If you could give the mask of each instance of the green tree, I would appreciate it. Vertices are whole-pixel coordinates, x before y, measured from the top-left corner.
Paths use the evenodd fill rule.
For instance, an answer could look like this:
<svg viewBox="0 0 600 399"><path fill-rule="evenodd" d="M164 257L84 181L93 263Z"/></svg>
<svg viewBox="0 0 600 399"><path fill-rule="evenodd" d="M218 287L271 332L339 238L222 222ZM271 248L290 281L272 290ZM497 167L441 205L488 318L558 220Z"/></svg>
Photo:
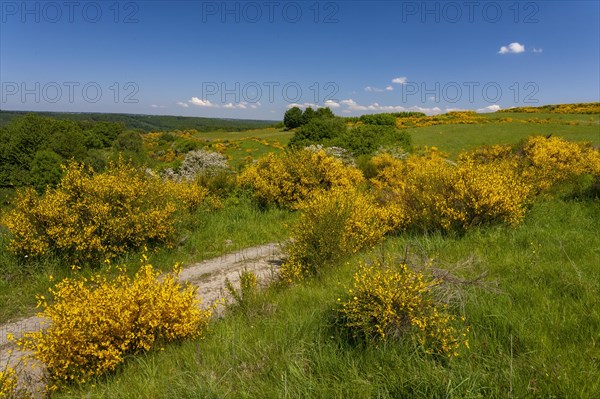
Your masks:
<svg viewBox="0 0 600 399"><path fill-rule="evenodd" d="M396 122L396 118L393 114L385 113L378 114L365 114L360 117L360 121L366 124L376 125L391 126L395 126Z"/></svg>
<svg viewBox="0 0 600 399"><path fill-rule="evenodd" d="M291 129L296 128L300 126L302 122L302 111L299 107L294 107L285 112L283 121L287 130Z"/></svg>
<svg viewBox="0 0 600 399"><path fill-rule="evenodd" d="M9 187L18 187L30 184L30 177L31 163L36 152L46 144L51 136L51 127L54 121L49 118L40 117L34 114L27 114L24 116L16 118L9 124L0 130L0 186Z"/></svg>
<svg viewBox="0 0 600 399"><path fill-rule="evenodd" d="M334 118L335 116L331 109L327 107L321 107L323 108L318 108L315 114L316 117L321 118Z"/></svg>
<svg viewBox="0 0 600 399"><path fill-rule="evenodd" d="M83 160L86 154L85 137L80 126L76 123L71 121L57 120L51 121L51 132L49 138L45 144L45 146L53 151L64 159L74 159L79 161Z"/></svg>
<svg viewBox="0 0 600 399"><path fill-rule="evenodd" d="M316 114L312 107L307 107L309 108L306 108L302 115L301 122L302 125L304 125L310 122L316 115Z"/></svg>
<svg viewBox="0 0 600 399"><path fill-rule="evenodd" d="M330 145L342 147L350 151L354 156L371 155L383 146L388 146L401 147L406 150L409 150L411 146L411 139L410 135L407 131L395 129L395 127L382 125L363 125L348 130L331 141Z"/></svg>
<svg viewBox="0 0 600 399"><path fill-rule="evenodd" d="M289 145L293 147L301 147L313 144L326 144L330 141L345 133L347 129L345 122L342 118L333 117L335 118L313 118L310 122L305 125L301 126L291 139Z"/></svg>
<svg viewBox="0 0 600 399"><path fill-rule="evenodd" d="M119 158L119 154L127 160L132 161L137 164L141 164L145 162L147 157L143 145L143 140L140 133L132 130L128 130L118 135L113 145L114 151L113 157L115 161Z"/></svg>
<svg viewBox="0 0 600 399"><path fill-rule="evenodd" d="M85 143L86 148L90 149L94 148L95 149L107 148L111 146L114 141L124 130L124 124L111 122L83 122L83 131L85 138Z"/></svg>
<svg viewBox="0 0 600 399"><path fill-rule="evenodd" d="M41 150L36 152L31 163L30 180L32 186L41 194L47 186L54 187L60 182L62 175L61 165L63 161L63 158L55 152L51 150Z"/></svg>

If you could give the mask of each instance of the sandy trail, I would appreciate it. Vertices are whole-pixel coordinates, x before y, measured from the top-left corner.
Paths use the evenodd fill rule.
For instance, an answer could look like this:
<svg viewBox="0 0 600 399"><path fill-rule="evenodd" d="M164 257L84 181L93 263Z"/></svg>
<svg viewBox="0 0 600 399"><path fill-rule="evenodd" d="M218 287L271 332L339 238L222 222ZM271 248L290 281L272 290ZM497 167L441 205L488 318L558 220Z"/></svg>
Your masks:
<svg viewBox="0 0 600 399"><path fill-rule="evenodd" d="M252 271L259 277L259 281L264 282L272 278L282 259L281 247L277 242L264 245L251 247L184 267L179 277L181 281L187 281L198 287L198 293L202 300L202 306L208 306L220 299L226 297L224 289L226 279L232 281L236 286L239 282L239 274L244 270ZM17 339L21 337L28 332L34 332L43 328L46 322L37 316L33 316L0 325L0 371L8 364L19 371L20 377L20 385L37 397L41 396L43 385L40 380L43 373L41 367L34 369L22 366L22 358L27 354L18 349L15 344L7 339L7 335L11 334Z"/></svg>

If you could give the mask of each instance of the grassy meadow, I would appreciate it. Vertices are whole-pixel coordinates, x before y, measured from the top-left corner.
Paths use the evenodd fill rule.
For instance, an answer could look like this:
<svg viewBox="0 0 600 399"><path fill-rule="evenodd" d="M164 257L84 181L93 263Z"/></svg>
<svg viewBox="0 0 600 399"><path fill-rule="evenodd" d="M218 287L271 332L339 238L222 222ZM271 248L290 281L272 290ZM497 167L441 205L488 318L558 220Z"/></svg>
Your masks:
<svg viewBox="0 0 600 399"><path fill-rule="evenodd" d="M482 280L453 287L460 296L459 307L471 327L470 349L446 363L419 353L410 341L372 347L349 345L332 324L332 307L352 278L357 259L350 259L332 272L305 284L284 289L272 288L262 292L247 310L235 310L213 324L209 336L201 341L189 341L132 359L114 375L56 396L60 398L135 398L139 397L216 398L310 398L405 398L595 397L600 392L599 369L600 349L596 344L600 327L600 285L600 205L596 202L554 200L543 203L533 209L522 226L516 229L496 228L477 230L460 237L449 237L437 234L392 237L378 247L355 258L389 257L403 259L407 249L416 255L434 258L437 266L449 271L467 282L486 275Z"/></svg>
<svg viewBox="0 0 600 399"><path fill-rule="evenodd" d="M290 285L277 281L253 288L227 306L225 314L212 320L202 338L177 341L140 354L126 354L125 361L109 373L80 382L75 381L48 395L52 398L504 398L600 398L600 191L589 189L591 179L583 181L586 189L543 193L524 206L525 212L520 224L492 223L456 230L407 228L391 231L375 244L331 260L323 269ZM224 191L217 194L218 208L195 207L176 222L171 245L151 245L149 249L130 251L117 255L111 263L130 265L132 275L143 253L156 268L167 271L178 261L186 265L255 245L288 240L307 208L259 202L251 190L234 180L268 153L282 154L295 133L276 126L250 130L201 132L196 130L153 131L142 135L147 166L154 170L179 167L189 151L202 148L225 155L233 170ZM410 333L383 340L354 340L339 322L340 298L352 298L350 289L360 265L379 259L393 265L403 264L437 278L433 294L463 325L467 343L459 347L455 356L432 355ZM515 145L534 135L560 137L571 142L590 141L596 150L600 145L600 114L569 114L504 112L478 115L478 123L448 124L408 128L414 149L435 147L453 161L462 152L497 144ZM11 236L7 227L0 225L0 323L34 314L38 295L46 293L57 281L74 275L69 258L55 255L31 259L7 251ZM12 210L13 189L4 188L0 210ZM89 264L78 273L88 277L105 270L106 266Z"/></svg>
<svg viewBox="0 0 600 399"><path fill-rule="evenodd" d="M417 147L434 146L454 158L461 151L469 150L483 145L506 144L515 144L532 135L546 135L551 134L572 141L588 141L596 146L600 146L600 116L596 114L561 114L539 113L533 114L504 112L477 115L484 118L484 123L470 124L447 124L406 129L412 134L413 145ZM195 142L202 146L218 150L230 158L232 166L240 167L251 160L255 160L269 152L280 151L289 141L295 132L272 127L270 128L244 131L220 132L197 132L190 136L183 137L177 140ZM167 151L173 144L164 144L155 148L147 147L154 154ZM164 159L157 155L154 165L159 167ZM175 157L182 161L183 153Z"/></svg>
<svg viewBox="0 0 600 399"><path fill-rule="evenodd" d="M504 144L514 144L531 135L552 135L562 137L571 141L591 141L595 146L600 146L600 115L554 114L526 114L503 112L504 113L481 114L488 122L482 124L464 125L447 125L429 126L411 130L414 144L418 146L435 146L447 153L453 158L461 151L472 149L483 145ZM502 122L501 119L511 118L512 122Z"/></svg>

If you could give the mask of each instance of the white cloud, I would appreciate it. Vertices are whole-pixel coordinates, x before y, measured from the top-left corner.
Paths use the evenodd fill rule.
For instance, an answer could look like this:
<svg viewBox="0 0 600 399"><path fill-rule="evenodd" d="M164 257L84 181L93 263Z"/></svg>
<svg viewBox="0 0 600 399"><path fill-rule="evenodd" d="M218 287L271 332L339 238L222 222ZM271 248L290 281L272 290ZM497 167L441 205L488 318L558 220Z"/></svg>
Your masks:
<svg viewBox="0 0 600 399"><path fill-rule="evenodd" d="M192 99L188 101L190 103L197 106L202 107L216 107L216 105L212 103L208 100L202 100L197 97L192 97Z"/></svg>
<svg viewBox="0 0 600 399"><path fill-rule="evenodd" d="M287 105L288 110L289 109L295 107L297 107L303 109L310 107L313 108L319 108L319 105L312 103L308 103L306 102L302 104L296 103L292 103Z"/></svg>
<svg viewBox="0 0 600 399"><path fill-rule="evenodd" d="M151 107L154 108L167 108L163 105L160 105L152 104Z"/></svg>
<svg viewBox="0 0 600 399"><path fill-rule="evenodd" d="M392 83L399 84L406 84L407 80L407 77L398 77L393 79L392 78Z"/></svg>
<svg viewBox="0 0 600 399"><path fill-rule="evenodd" d="M543 49L541 48L534 48L532 49L533 53L542 53L543 51Z"/></svg>
<svg viewBox="0 0 600 399"><path fill-rule="evenodd" d="M365 87L364 90L368 92L380 92L389 91L393 91L394 89L390 84L383 89L375 87L369 86Z"/></svg>
<svg viewBox="0 0 600 399"><path fill-rule="evenodd" d="M500 105L494 104L483 108L481 108L477 109L476 112L480 113L484 113L495 112L501 109Z"/></svg>
<svg viewBox="0 0 600 399"><path fill-rule="evenodd" d="M301 104L299 103L292 103L287 105L288 110L289 109L295 107L297 107L303 109L310 107L314 109L327 107L332 108L339 108L340 106L341 105L337 102L332 100L326 100L323 105L316 104L314 103L310 103L306 102Z"/></svg>
<svg viewBox="0 0 600 399"><path fill-rule="evenodd" d="M413 107L408 108L408 111L412 111L421 112L429 115L433 115L442 113L442 110L438 107L428 108L415 106L411 106Z"/></svg>
<svg viewBox="0 0 600 399"><path fill-rule="evenodd" d="M246 109L247 107L247 102L243 102L237 103L235 104L230 102L223 105L223 108L230 109Z"/></svg>
<svg viewBox="0 0 600 399"><path fill-rule="evenodd" d="M203 100L197 97L192 97L187 103L181 102L176 103L180 106L187 108L189 105L188 103L201 107L212 108L237 109L248 109L248 103L244 101L237 103L233 103L231 102L220 105L212 103L210 100ZM250 105L251 108L255 109L260 103Z"/></svg>
<svg viewBox="0 0 600 399"><path fill-rule="evenodd" d="M525 46L517 42L512 42L514 43L511 43L507 46L501 46L501 47L498 53L501 54L507 54L511 53L516 54L520 53L525 52Z"/></svg>
<svg viewBox="0 0 600 399"><path fill-rule="evenodd" d="M438 114L442 112L442 111L439 107L427 108L415 106L411 107L406 107L398 105L382 105L376 102L369 105L362 105L358 103L352 99L346 99L339 102L344 105L348 108L341 112L349 113L345 111L356 111L379 112L398 112L415 111L422 112L428 114Z"/></svg>
<svg viewBox="0 0 600 399"><path fill-rule="evenodd" d="M347 106L349 110L360 111L364 111L368 109L367 107L357 104L354 100L350 99L348 99L340 101L340 103Z"/></svg>

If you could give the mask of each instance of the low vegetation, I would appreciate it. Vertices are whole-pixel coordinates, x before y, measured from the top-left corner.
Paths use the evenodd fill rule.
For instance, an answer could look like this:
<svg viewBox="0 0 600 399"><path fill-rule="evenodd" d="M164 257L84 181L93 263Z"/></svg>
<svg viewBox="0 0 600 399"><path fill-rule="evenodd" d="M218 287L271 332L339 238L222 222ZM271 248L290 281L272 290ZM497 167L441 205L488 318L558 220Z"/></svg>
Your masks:
<svg viewBox="0 0 600 399"><path fill-rule="evenodd" d="M181 285L177 278L177 269L165 276L156 271L144 257L137 273L132 279L122 269L116 277L109 278L99 274L88 279L83 276L61 280L51 291L52 297L49 303L44 296L39 296L42 317L51 324L42 331L28 334L17 343L22 349L34 352L32 357L44 363L48 390L53 391L73 382L83 383L111 371L124 362L126 357L150 350L157 345L184 338L197 338L203 336L211 314L211 309L201 309L194 285Z"/></svg>
<svg viewBox="0 0 600 399"><path fill-rule="evenodd" d="M475 397L527 396L594 397L600 390L593 346L600 317L590 310L598 307L598 293L600 152L594 143L569 141L557 136L521 136L510 143L471 144L449 156L435 147L416 147L411 137L430 130L532 124L465 112L429 117L417 114L383 114L353 119L336 118L329 110L289 110L284 121L292 148L284 149L280 142L240 136L234 141L202 141L197 132L150 133L140 140L151 169L132 157L110 164L101 173L74 161L66 162L59 181L40 192L30 189L19 191L4 214L3 252L0 267L5 280L20 268L25 292L36 292L45 316L53 321L52 327L21 339L20 345L46 366L51 397L162 397L340 397ZM250 271L243 272L239 289L228 281L225 287L233 299L220 320L210 319L210 310L200 308L193 288L180 284L171 268L175 260L193 260L227 251L227 241L242 245L289 237L286 256L274 281L264 287ZM257 143L267 152L256 160L227 157L243 143ZM110 145L119 153L140 145L139 135L123 135ZM17 390L12 369L3 368L0 387L5 393ZM185 142L198 143L181 148L173 159L158 160L158 148L176 149ZM111 267L113 261L122 266L142 256L142 265ZM586 135L591 125L568 125ZM81 263L81 271L71 270L72 263ZM32 286L31 279L46 281ZM50 298L42 289L50 286Z"/></svg>
<svg viewBox="0 0 600 399"><path fill-rule="evenodd" d="M8 249L19 256L34 257L53 255L63 256L67 262L94 262L140 248L145 245L167 244L172 243L178 213L193 210L210 201L207 189L193 183L164 180L147 175L130 164L120 162L110 166L106 172L94 174L81 164L72 163L65 167L65 175L57 188L49 190L42 196L30 189L18 193L14 208L3 217L2 222L13 234ZM213 207L218 200L212 199Z"/></svg>

